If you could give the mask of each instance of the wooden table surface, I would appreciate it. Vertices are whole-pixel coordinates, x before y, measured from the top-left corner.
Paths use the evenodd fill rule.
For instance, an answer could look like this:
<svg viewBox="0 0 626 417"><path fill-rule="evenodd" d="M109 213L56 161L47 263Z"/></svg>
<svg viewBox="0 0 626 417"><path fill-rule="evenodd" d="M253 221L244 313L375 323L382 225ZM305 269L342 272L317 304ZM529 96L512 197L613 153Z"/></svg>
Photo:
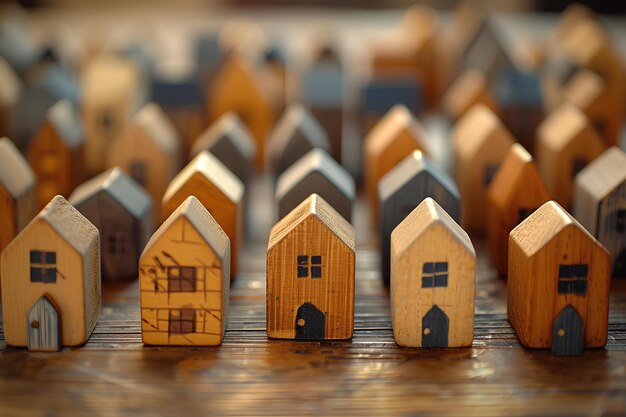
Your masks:
<svg viewBox="0 0 626 417"><path fill-rule="evenodd" d="M67 348L57 353L30 353L24 349L7 347L0 332L0 416L100 416L116 415L151 416L262 415L318 415L489 416L493 415L590 416L626 415L626 283L622 280L613 282L608 344L606 349L586 351L583 357L553 357L548 350L523 350L506 318L506 282L495 276L480 240L475 240L479 257L475 327L473 348L428 350L401 348L394 343L389 312L389 296L380 279L377 243L369 223L369 212L362 197L353 216L357 231L357 270L355 330L353 340L337 342L304 342L268 340L265 333L265 255L269 221L253 224L256 238L248 239L241 257L241 274L233 284L228 323L223 346L207 348L144 347L141 341L137 282L103 286L103 306L101 318L88 343L82 348ZM258 188L253 198L256 215L271 213L268 186Z"/></svg>

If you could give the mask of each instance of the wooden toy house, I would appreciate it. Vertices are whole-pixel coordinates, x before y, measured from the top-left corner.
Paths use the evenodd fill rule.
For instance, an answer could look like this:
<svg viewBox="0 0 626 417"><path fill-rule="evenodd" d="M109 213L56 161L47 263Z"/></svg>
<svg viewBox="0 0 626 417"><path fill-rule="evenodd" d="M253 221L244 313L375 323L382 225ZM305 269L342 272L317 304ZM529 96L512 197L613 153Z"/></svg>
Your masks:
<svg viewBox="0 0 626 417"><path fill-rule="evenodd" d="M565 103L555 109L542 123L537 132L537 145L536 154L538 167L552 197L564 207L569 207L571 203L574 178L585 166L603 152L606 146L583 112L571 104Z"/></svg>
<svg viewBox="0 0 626 417"><path fill-rule="evenodd" d="M7 344L14 346L26 346L33 351L57 351L63 346L78 346L86 342L95 326L100 314L100 255L98 230L61 196L56 196L20 233L5 249L1 254L2 300L4 334Z"/></svg>
<svg viewBox="0 0 626 417"><path fill-rule="evenodd" d="M69 198L69 202L99 230L101 238L101 253L102 275L103 279L111 280L120 279L134 279L137 275L137 266L141 252L148 241L153 230L152 199L138 184L118 167L110 169L78 186Z"/></svg>
<svg viewBox="0 0 626 417"><path fill-rule="evenodd" d="M487 241L492 262L501 275L506 275L508 268L508 240L510 231L539 207L550 199L549 193L530 154L520 144L516 143L511 146L488 188L487 196L488 200L487 209Z"/></svg>
<svg viewBox="0 0 626 417"><path fill-rule="evenodd" d="M626 276L626 154L618 148L612 147L599 156L578 174L575 179L573 207L573 214L579 222L607 248L612 257L613 265L612 271L613 276Z"/></svg>
<svg viewBox="0 0 626 417"><path fill-rule="evenodd" d="M35 188L35 177L30 167L19 151L8 138L4 137L0 139L0 253L9 243L32 219L36 214L37 203Z"/></svg>
<svg viewBox="0 0 626 417"><path fill-rule="evenodd" d="M213 155L206 151L202 151L171 181L162 200L162 214L164 221L190 196L195 196L211 214L229 238L231 250L230 261L231 259L230 271L232 279L236 276L238 255L238 251L241 240L243 212L243 206L242 202L245 188L239 179L223 164Z"/></svg>
<svg viewBox="0 0 626 417"><path fill-rule="evenodd" d="M556 202L548 201L510 232L509 241L508 294L508 319L523 345L532 348L551 348L554 355L582 355L584 347L601 347L606 344L608 333L609 292L610 282L610 256L606 249L567 212Z"/></svg>
<svg viewBox="0 0 626 417"><path fill-rule="evenodd" d="M48 110L43 124L37 135L31 141L28 153L28 160L37 178L37 191L39 207L42 207L56 195L62 195L67 197L82 179L84 174L83 157L84 135L79 117L70 101L66 99L58 102Z"/></svg>
<svg viewBox="0 0 626 417"><path fill-rule="evenodd" d="M380 215L379 219L382 275L385 282L389 284L390 270L390 255L391 233L425 198L431 197L449 213L457 222L460 218L461 208L459 193L455 183L447 173L437 167L419 151L414 151L399 163L379 181L378 188Z"/></svg>
<svg viewBox="0 0 626 417"><path fill-rule="evenodd" d="M252 139L251 134L241 120L235 113L229 112L223 114L220 118L200 134L194 144L190 155L192 159L203 150L209 151L214 155L233 173L245 184L249 181L251 174L256 150L254 140Z"/></svg>
<svg viewBox="0 0 626 417"><path fill-rule="evenodd" d="M378 198L377 191L378 181L399 162L415 150L425 151L424 145L425 135L422 127L413 114L404 105L395 105L370 131L365 138L364 162L366 187L369 194L374 214L374 219L378 219Z"/></svg>
<svg viewBox="0 0 626 417"><path fill-rule="evenodd" d="M354 181L350 174L323 149L312 149L281 174L277 182L275 196L278 206L279 220L288 214L311 194L318 194L349 222L351 222L353 205L356 197L356 191Z"/></svg>
<svg viewBox="0 0 626 417"><path fill-rule="evenodd" d="M160 107L154 103L148 103L135 115L129 128L122 134L117 137L111 145L108 153L107 162L108 167L120 167L151 195L154 202L160 202L169 183L179 170L180 164L180 145L178 135ZM159 219L160 205L155 203L153 207L153 214L155 219Z"/></svg>
<svg viewBox="0 0 626 417"><path fill-rule="evenodd" d="M490 90L486 76L482 71L476 68L468 68L461 73L453 82L447 90L442 99L442 106L445 113L451 120L455 121L462 117L468 110L476 104L482 104L488 107L497 114L499 112L498 107Z"/></svg>
<svg viewBox="0 0 626 417"><path fill-rule="evenodd" d="M315 340L330 339L348 339L352 337L354 324L355 248L355 232L353 227L322 198L313 194L273 227L270 234L267 253L267 336L273 338Z"/></svg>
<svg viewBox="0 0 626 417"><path fill-rule="evenodd" d="M467 229L478 232L484 231L486 226L487 189L494 175L514 140L512 136L493 111L481 104L477 104L468 111L454 126L452 133L454 160L454 176L463 202L461 210L461 224Z"/></svg>
<svg viewBox="0 0 626 417"><path fill-rule="evenodd" d="M466 347L472 345L473 333L476 269L476 257L473 245L467 233L431 198L426 198L394 229L391 238L391 314L394 337L399 345L409 347Z"/></svg>
<svg viewBox="0 0 626 417"><path fill-rule="evenodd" d="M313 148L320 148L330 152L330 144L325 131L309 110L300 105L290 105L281 117L268 140L267 147L267 153L268 161L273 171L277 177L280 175L294 163Z"/></svg>
<svg viewBox="0 0 626 417"><path fill-rule="evenodd" d="M259 169L263 167L266 140L277 119L280 105L280 90L274 75L268 72L267 67L259 65L255 66L233 51L225 60L212 79L210 86L206 91L206 101L209 121L214 121L225 112L233 112L238 115L254 137L257 151L256 158L256 165Z"/></svg>
<svg viewBox="0 0 626 417"><path fill-rule="evenodd" d="M145 247L139 262L139 276L142 325L141 329L143 343L153 345L212 346L220 345L223 339L229 302L230 272L230 247L228 237L199 200L190 195L158 229Z"/></svg>
<svg viewBox="0 0 626 417"><path fill-rule="evenodd" d="M134 114L141 105L140 74L136 66L129 60L121 57L110 55L102 55L92 59L82 73L81 80L81 89L82 93L81 108L86 138L85 147L85 165L89 174L94 175L102 171L106 165L106 158L110 144L129 128Z"/></svg>

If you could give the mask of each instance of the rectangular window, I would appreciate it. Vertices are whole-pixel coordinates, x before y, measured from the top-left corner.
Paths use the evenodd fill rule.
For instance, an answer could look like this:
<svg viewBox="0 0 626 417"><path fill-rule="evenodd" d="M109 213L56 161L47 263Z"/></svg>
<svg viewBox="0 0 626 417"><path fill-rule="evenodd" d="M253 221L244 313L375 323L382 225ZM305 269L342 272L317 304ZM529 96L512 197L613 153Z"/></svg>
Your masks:
<svg viewBox="0 0 626 417"><path fill-rule="evenodd" d="M318 255L309 257L308 255L299 255L297 258L298 265L297 266L297 274L298 278L306 278L310 277L314 279L322 279L322 257Z"/></svg>
<svg viewBox="0 0 626 417"><path fill-rule="evenodd" d="M31 282L48 283L56 283L56 252L50 252L34 250L30 250L30 278Z"/></svg>
<svg viewBox="0 0 626 417"><path fill-rule="evenodd" d="M447 287L448 283L448 262L429 262L423 264L422 288Z"/></svg>
<svg viewBox="0 0 626 417"><path fill-rule="evenodd" d="M483 177L483 183L485 187L489 186L498 168L498 164L485 164L484 168Z"/></svg>
<svg viewBox="0 0 626 417"><path fill-rule="evenodd" d="M196 267L180 266L174 266L172 267L167 267L168 286L168 290L170 293L175 292L192 292L196 291Z"/></svg>
<svg viewBox="0 0 626 417"><path fill-rule="evenodd" d="M626 209L618 209L616 213L616 231L620 233L624 232L626 229Z"/></svg>
<svg viewBox="0 0 626 417"><path fill-rule="evenodd" d="M176 334L195 333L195 309L182 309L180 310L171 310L169 314L169 334Z"/></svg>
<svg viewBox="0 0 626 417"><path fill-rule="evenodd" d="M121 233L110 234L108 240L108 254L124 254L126 251L126 238L125 234Z"/></svg>
<svg viewBox="0 0 626 417"><path fill-rule="evenodd" d="M588 264L574 264L570 265L559 265L558 290L558 294L585 294L587 288L588 268Z"/></svg>

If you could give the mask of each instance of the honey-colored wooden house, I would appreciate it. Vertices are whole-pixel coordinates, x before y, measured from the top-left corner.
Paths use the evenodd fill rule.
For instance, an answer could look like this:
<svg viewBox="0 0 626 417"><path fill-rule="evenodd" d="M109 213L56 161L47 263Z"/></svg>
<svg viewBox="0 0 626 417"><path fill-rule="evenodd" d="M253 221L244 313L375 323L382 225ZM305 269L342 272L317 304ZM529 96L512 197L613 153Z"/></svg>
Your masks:
<svg viewBox="0 0 626 417"><path fill-rule="evenodd" d="M219 346L223 339L229 301L230 273L230 247L228 237L199 200L190 195L158 229L145 247L139 262L139 273L142 339L145 344L156 345L201 346Z"/></svg>
<svg viewBox="0 0 626 417"><path fill-rule="evenodd" d="M598 134L587 117L580 109L569 103L564 103L554 110L550 114L541 124L537 132L537 147L536 152L537 164L543 179L553 199L563 206L568 208L571 204L574 178L585 166L604 151L605 143Z"/></svg>
<svg viewBox="0 0 626 417"><path fill-rule="evenodd" d="M476 104L482 104L488 107L497 114L498 112L498 107L489 87L485 74L480 70L476 68L468 68L460 73L446 91L442 99L442 107L445 113L451 120L455 121L462 117L468 110Z"/></svg>
<svg viewBox="0 0 626 417"><path fill-rule="evenodd" d="M612 146L592 162L576 176L574 188L573 213L577 220L608 249L612 257L612 275L621 277L626 275L626 154L620 149Z"/></svg>
<svg viewBox="0 0 626 417"><path fill-rule="evenodd" d="M454 161L454 176L463 203L461 209L461 223L464 228L477 232L484 232L486 227L487 189L492 180L495 173L510 147L516 141L494 112L484 105L477 104L468 111L456 124L453 129L452 134Z"/></svg>
<svg viewBox="0 0 626 417"><path fill-rule="evenodd" d="M154 202L160 202L170 182L180 168L180 144L178 135L160 107L154 103L147 103L133 118L130 127L112 143L108 153L107 166L111 168L119 166L150 194ZM160 218L160 205L155 203L153 207L153 214L155 219Z"/></svg>
<svg viewBox="0 0 626 417"><path fill-rule="evenodd" d="M63 346L79 346L86 342L95 326L100 314L100 242L98 230L61 196L56 196L20 233L5 249L0 257L2 284L2 307L4 334L7 344L14 346L24 346L33 351L57 351Z"/></svg>
<svg viewBox="0 0 626 417"><path fill-rule="evenodd" d="M462 347L471 346L473 338L476 270L476 254L469 236L432 198L426 198L392 231L391 239L391 314L394 337L399 345L409 347Z"/></svg>
<svg viewBox="0 0 626 417"><path fill-rule="evenodd" d="M239 245L240 245L243 227L243 199L245 188L241 181L212 154L206 151L202 151L171 181L162 200L162 212L163 220L167 219L189 196L195 196L211 214L229 238L231 250L231 259L230 271L232 278L236 277Z"/></svg>
<svg viewBox="0 0 626 417"><path fill-rule="evenodd" d="M82 181L84 173L83 158L84 134L79 117L72 104L69 100L65 99L58 102L47 111L42 127L30 143L28 154L28 160L37 178L37 194L39 207L43 207L56 195L68 196L76 186Z"/></svg>
<svg viewBox="0 0 626 417"><path fill-rule="evenodd" d="M607 343L611 262L609 253L590 233L556 202L548 201L510 232L509 240L508 295L508 319L523 345L530 348L551 348L554 355L582 355L584 348L601 348Z"/></svg>
<svg viewBox="0 0 626 417"><path fill-rule="evenodd" d="M97 176L78 186L70 196L69 202L99 230L101 238L101 254L102 276L103 280L135 279L137 275L137 266L141 252L148 241L154 229L154 223L152 215L152 200L149 194L144 190L120 168L116 167L104 172Z"/></svg>
<svg viewBox="0 0 626 417"><path fill-rule="evenodd" d="M487 241L492 262L498 272L502 275L506 275L508 268L508 240L510 231L538 208L550 199L549 193L542 179L531 155L520 144L516 143L511 146L488 188L487 225Z"/></svg>
<svg viewBox="0 0 626 417"><path fill-rule="evenodd" d="M313 194L275 225L270 232L267 254L266 282L267 300L267 336L273 338L314 340L335 339L348 339L352 337L354 324L355 252L355 229L320 196Z"/></svg>

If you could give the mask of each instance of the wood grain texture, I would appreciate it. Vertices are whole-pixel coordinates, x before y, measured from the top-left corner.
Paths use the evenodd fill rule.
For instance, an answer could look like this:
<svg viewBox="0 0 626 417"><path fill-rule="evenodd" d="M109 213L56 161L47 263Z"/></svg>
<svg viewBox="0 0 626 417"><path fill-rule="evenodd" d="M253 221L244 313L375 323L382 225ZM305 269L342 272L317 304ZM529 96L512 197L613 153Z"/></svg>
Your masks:
<svg viewBox="0 0 626 417"><path fill-rule="evenodd" d="M365 183L373 209L375 222L378 217L378 197L377 188L379 180L405 157L415 150L426 151L423 144L424 134L422 127L413 114L404 105L396 105L390 109L380 121L370 130L365 138L364 164L365 174Z"/></svg>
<svg viewBox="0 0 626 417"><path fill-rule="evenodd" d="M509 132L499 119L496 114L484 105L478 104L470 109L455 125L452 132L454 163L454 177L463 202L461 210L461 223L465 229L480 233L484 232L486 228L487 188L498 167L504 158L509 148L515 141Z"/></svg>
<svg viewBox="0 0 626 417"><path fill-rule="evenodd" d="M231 263L230 268L231 278L234 279L237 273L238 250L241 240L242 233L244 184L213 155L206 151L202 151L172 180L162 200L162 215L164 221L190 196L195 196L204 206L218 223L229 238L231 251L230 259Z"/></svg>
<svg viewBox="0 0 626 417"><path fill-rule="evenodd" d="M473 337L476 261L474 248L468 235L432 198L426 198L391 233L391 317L395 340L400 346L411 347L462 347L471 346ZM428 316L438 311L444 320L434 320L429 325Z"/></svg>
<svg viewBox="0 0 626 417"><path fill-rule="evenodd" d="M613 264L613 276L623 276L626 272L625 252L626 246L626 240L622 223L622 218L626 199L626 154L619 148L611 147L593 161L576 176L574 188L573 214L580 223L605 246L611 255Z"/></svg>
<svg viewBox="0 0 626 417"><path fill-rule="evenodd" d="M327 340L352 338L354 323L355 249L355 229L319 195L313 194L273 227L270 233L267 254L266 286L267 290L267 336L273 338Z"/></svg>
<svg viewBox="0 0 626 417"><path fill-rule="evenodd" d="M610 256L606 249L568 213L553 200L543 205L518 226L511 231L509 241L508 296L508 318L524 346L535 348L552 348L559 341L552 329L556 319L566 306L572 306L584 323L584 348L603 347L607 342L607 330L609 306L610 271ZM562 270L583 265L583 270L568 274Z"/></svg>
<svg viewBox="0 0 626 417"><path fill-rule="evenodd" d="M278 205L278 216L280 220L312 194L317 194L327 202L349 222L352 218L352 211L356 193L354 181L350 174L324 150L317 148L309 151L278 177L275 195L275 199Z"/></svg>
<svg viewBox="0 0 626 417"><path fill-rule="evenodd" d="M498 112L498 107L492 94L491 94L487 80L483 72L475 68L468 68L457 76L445 93L442 98L442 104L444 112L451 120L455 121L462 117L472 106L479 103L488 107L497 114Z"/></svg>
<svg viewBox="0 0 626 417"><path fill-rule="evenodd" d="M487 240L491 259L497 271L502 275L506 275L508 270L508 241L510 231L534 211L550 199L549 193L530 154L521 145L516 143L511 146L488 188L487 225Z"/></svg>
<svg viewBox="0 0 626 417"><path fill-rule="evenodd" d="M15 346L28 346L28 330L37 324L27 322L28 313L36 302L44 295L57 307L60 319L60 339L63 346L77 346L85 343L95 326L100 313L100 244L98 230L62 197L58 195L40 212L4 250L0 258L2 273L2 300L4 335L8 344ZM54 254L52 260L46 254ZM41 280L45 275L48 280ZM34 274L39 271L39 277ZM40 270L47 268L45 272Z"/></svg>
<svg viewBox="0 0 626 417"><path fill-rule="evenodd" d="M56 195L62 195L67 198L76 186L84 179L84 134L80 120L69 100L60 100L47 111L43 125L37 134L30 143L28 153L28 160L37 178L37 188L38 206L43 207Z"/></svg>
<svg viewBox="0 0 626 417"><path fill-rule="evenodd" d="M99 230L101 238L101 252L102 278L106 280L117 279L134 279L138 272L137 267L140 254L148 241L154 229L154 221L152 215L152 200L149 194L119 168L113 168L78 186L69 198L69 202Z"/></svg>
<svg viewBox="0 0 626 417"><path fill-rule="evenodd" d="M605 144L599 136L584 113L570 103L564 103L551 112L547 118L543 121L537 131L537 147L536 151L537 165L544 181L553 199L564 207L570 207L572 200L573 185L576 174L595 158L601 154L605 148Z"/></svg>
<svg viewBox="0 0 626 417"><path fill-rule="evenodd" d="M221 344L224 335L229 299L230 277L230 243L227 235L198 199L190 195L172 214L153 235L142 254L139 263L142 341L151 345L190 346L216 346Z"/></svg>

